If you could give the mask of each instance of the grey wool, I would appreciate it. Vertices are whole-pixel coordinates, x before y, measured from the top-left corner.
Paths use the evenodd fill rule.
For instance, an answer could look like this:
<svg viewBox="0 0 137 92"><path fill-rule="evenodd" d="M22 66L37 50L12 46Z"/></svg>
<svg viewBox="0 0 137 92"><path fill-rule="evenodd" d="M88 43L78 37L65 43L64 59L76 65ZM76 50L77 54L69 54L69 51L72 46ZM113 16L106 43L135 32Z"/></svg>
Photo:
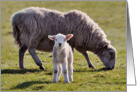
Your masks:
<svg viewBox="0 0 137 92"><path fill-rule="evenodd" d="M68 42L72 48L73 49L74 48L78 51L84 55L90 68L94 68L94 67L91 63L88 56L87 51L90 51L96 54L101 60L107 69L108 68L112 69L115 67L116 55L116 50L110 43L110 41L108 41L104 32L98 25L98 24L93 21L86 13L76 10L72 10L64 13L56 10L53 10L44 8L34 7L30 7L17 12L12 16L11 20L13 31L13 36L15 39L15 43L19 45L20 49L19 51L19 55L20 61L19 59L20 64L20 68L24 68L23 61L24 54L27 49L28 49L32 57L38 66L42 69L43 69L42 63L41 62L37 55L36 56L35 50L45 51L47 52L51 52L53 48L54 42L48 39L48 35L55 35L58 33L65 34L63 35L72 34L75 36L70 40Z"/></svg>

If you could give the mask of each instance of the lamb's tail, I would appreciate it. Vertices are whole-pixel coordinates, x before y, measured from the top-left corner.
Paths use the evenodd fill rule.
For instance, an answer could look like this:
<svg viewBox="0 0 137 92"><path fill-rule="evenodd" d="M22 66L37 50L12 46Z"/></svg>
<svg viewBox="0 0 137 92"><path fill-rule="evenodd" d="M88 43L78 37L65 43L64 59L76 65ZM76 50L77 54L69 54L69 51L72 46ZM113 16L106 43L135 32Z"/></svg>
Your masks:
<svg viewBox="0 0 137 92"><path fill-rule="evenodd" d="M15 40L14 39L15 43L16 44L20 47L21 45L20 38L20 34L19 30L17 26L13 25L12 28L13 26L13 36Z"/></svg>

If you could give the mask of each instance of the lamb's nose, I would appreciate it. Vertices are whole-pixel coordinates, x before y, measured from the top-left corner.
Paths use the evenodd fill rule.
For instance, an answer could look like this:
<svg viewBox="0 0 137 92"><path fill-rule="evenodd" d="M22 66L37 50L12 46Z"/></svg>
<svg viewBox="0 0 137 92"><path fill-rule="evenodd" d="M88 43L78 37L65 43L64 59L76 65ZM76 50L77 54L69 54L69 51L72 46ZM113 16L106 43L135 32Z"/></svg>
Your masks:
<svg viewBox="0 0 137 92"><path fill-rule="evenodd" d="M61 47L61 43L59 43L59 47Z"/></svg>

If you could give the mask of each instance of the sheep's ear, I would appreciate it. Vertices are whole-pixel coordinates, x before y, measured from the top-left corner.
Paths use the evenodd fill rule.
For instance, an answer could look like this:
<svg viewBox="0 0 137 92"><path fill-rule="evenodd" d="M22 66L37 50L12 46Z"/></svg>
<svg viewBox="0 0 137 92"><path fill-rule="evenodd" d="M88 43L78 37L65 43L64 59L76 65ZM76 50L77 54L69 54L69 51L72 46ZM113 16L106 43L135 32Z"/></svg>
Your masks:
<svg viewBox="0 0 137 92"><path fill-rule="evenodd" d="M48 35L48 37L50 40L54 40L55 38L56 37L52 35Z"/></svg>
<svg viewBox="0 0 137 92"><path fill-rule="evenodd" d="M66 35L66 40L70 40L73 36L73 34L70 34Z"/></svg>
<svg viewBox="0 0 137 92"><path fill-rule="evenodd" d="M107 46L109 45L105 44L103 46L105 49L109 47Z"/></svg>

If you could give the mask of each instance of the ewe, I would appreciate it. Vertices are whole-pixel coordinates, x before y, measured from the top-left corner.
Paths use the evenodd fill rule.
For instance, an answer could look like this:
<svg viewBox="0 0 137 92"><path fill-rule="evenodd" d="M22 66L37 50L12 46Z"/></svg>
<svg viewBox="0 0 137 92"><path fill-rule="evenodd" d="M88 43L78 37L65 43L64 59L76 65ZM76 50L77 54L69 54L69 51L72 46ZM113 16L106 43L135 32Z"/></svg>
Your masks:
<svg viewBox="0 0 137 92"><path fill-rule="evenodd" d="M51 40L54 40L55 42L53 49L53 62L52 60L53 64L53 69L54 67L53 74L53 78L52 82L54 83L59 81L61 73L62 70L64 76L64 81L65 83L69 83L69 81L73 81L73 56L72 49L68 43L67 42L69 39L73 37L73 35L71 34L65 35L58 33L60 34L54 35L50 35L47 37ZM62 67L63 68L63 72L62 69Z"/></svg>
<svg viewBox="0 0 137 92"><path fill-rule="evenodd" d="M86 13L76 10L72 10L64 13L56 10L53 10L44 8L34 7L30 7L17 12L12 16L11 21L13 32L13 36L15 40L15 43L19 45L19 66L20 68L24 68L24 55L27 49L35 62L39 67L39 68L44 70L44 66L43 66L41 61L37 55L36 50L44 51L46 52L50 52L52 51L54 42L53 42L48 39L48 35L54 35L58 33L67 34L71 34L76 35L68 42L72 48L73 50L74 48L78 51L83 54L87 61L88 65L90 68L94 68L94 67L89 58L87 51L88 51L92 52L98 56L105 66L106 68L110 69L114 69L115 65L116 57L116 49L111 45L109 40L107 40L107 37L103 30L99 27L97 23L92 20Z"/></svg>

